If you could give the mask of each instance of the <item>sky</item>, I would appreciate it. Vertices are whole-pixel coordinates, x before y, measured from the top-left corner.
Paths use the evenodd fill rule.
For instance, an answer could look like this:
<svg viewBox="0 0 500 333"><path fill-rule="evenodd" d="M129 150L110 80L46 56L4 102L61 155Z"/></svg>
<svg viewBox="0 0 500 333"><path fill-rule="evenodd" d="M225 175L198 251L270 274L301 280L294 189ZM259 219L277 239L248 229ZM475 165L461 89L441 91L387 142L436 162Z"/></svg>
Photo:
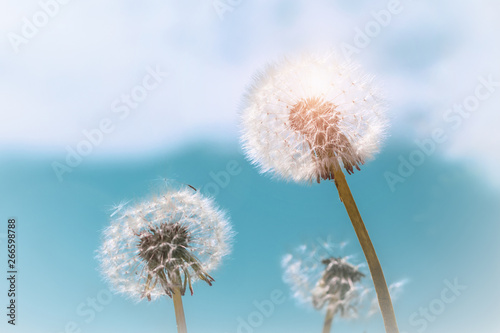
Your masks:
<svg viewBox="0 0 500 333"><path fill-rule="evenodd" d="M168 1L66 1L44 0L0 3L0 211L2 221L14 216L19 222L19 324L14 329L3 320L0 325L6 332L175 332L173 308L167 299L153 304L135 303L110 293L100 276L94 256L113 206L123 200L144 197L166 177L207 188L218 188L212 195L230 215L237 233L234 251L218 272L214 287L196 285L196 294L185 301L188 326L194 332L237 333L239 323L257 310L254 302L270 301L273 291L283 292L284 299L254 332L300 332L321 329L322 314L296 305L281 277L280 258L294 247L326 235L337 242L348 242L347 252L362 258L361 251L332 184L306 186L292 184L265 177L246 161L238 144L241 98L256 70L283 56L314 50L333 50L376 76L389 101L390 135L380 155L348 179L375 244L389 281L408 281L395 306L402 332L499 332L493 313L498 309L498 217L500 145L499 119L500 87L499 3L493 0L465 1L346 1ZM382 332L381 317L334 323L334 330L353 332ZM436 316L425 319L420 310L439 305L444 291L456 282L466 288ZM223 186L218 186L213 176L225 171L229 162L236 160L242 171ZM0 230L0 256L6 259L5 230ZM99 299L102 306L91 315L87 299ZM424 160L404 168L419 155ZM3 290L1 302L8 301Z"/></svg>

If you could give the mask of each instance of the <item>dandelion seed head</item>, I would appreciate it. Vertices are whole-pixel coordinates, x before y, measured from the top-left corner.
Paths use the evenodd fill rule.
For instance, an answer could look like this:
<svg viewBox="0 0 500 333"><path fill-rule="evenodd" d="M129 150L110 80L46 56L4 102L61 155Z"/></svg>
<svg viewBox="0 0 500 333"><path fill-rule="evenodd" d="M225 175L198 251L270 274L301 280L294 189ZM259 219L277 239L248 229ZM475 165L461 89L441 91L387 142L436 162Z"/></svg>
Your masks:
<svg viewBox="0 0 500 333"><path fill-rule="evenodd" d="M109 282L115 292L123 294L137 300L145 299L152 300L164 295L171 295L174 288L179 288L183 294L188 287L193 294L192 283L198 280L202 280L211 285L214 280L209 273L218 267L223 257L230 253L233 234L226 214L218 208L212 200L189 188L183 188L179 190L169 190L149 200L121 207L113 213L110 226L105 229L103 235L103 243L97 254L102 274Z"/></svg>
<svg viewBox="0 0 500 333"><path fill-rule="evenodd" d="M281 263L283 270L283 281L289 285L292 295L299 304L308 306L320 311L325 311L333 308L333 313L347 319L357 318L362 312L362 315L368 317L379 310L376 296L372 287L368 285L372 281L363 273L364 264L353 264L354 256L341 256L345 243L337 245L329 241L325 242L319 240L314 244L307 244L298 246L290 253L283 256ZM402 291L405 281L393 283L390 287L391 295L395 296Z"/></svg>
<svg viewBox="0 0 500 333"><path fill-rule="evenodd" d="M337 158L350 174L377 152L384 135L387 122L385 116L385 103L373 81L373 77L364 74L354 65L341 62L333 54L321 55L312 54L290 59L268 65L266 69L257 75L244 98L244 105L242 113L242 141L247 157L265 173L269 172L275 176L300 182L333 178L332 161Z"/></svg>
<svg viewBox="0 0 500 333"><path fill-rule="evenodd" d="M319 310L323 309L325 304L332 303L340 307L341 303L347 301L346 297L346 291L353 291L350 293L354 296L354 290L358 290L356 284L360 281L364 274L360 272L359 267L348 262L349 257L336 257L335 255L342 252L342 247L327 241L318 240L315 244L303 244L297 247L290 253L283 256L281 264L284 271L283 275L283 279L290 287L293 296L299 304L305 304ZM343 287L345 283L349 287Z"/></svg>
<svg viewBox="0 0 500 333"><path fill-rule="evenodd" d="M334 257L330 257L321 261L325 267L321 277L312 291L312 300L313 306L317 309L321 309L325 306L332 308L341 314L342 317L351 318L357 316L357 306L360 302L359 293L362 293L364 289L359 283L365 275L355 266L348 262L348 258Z"/></svg>

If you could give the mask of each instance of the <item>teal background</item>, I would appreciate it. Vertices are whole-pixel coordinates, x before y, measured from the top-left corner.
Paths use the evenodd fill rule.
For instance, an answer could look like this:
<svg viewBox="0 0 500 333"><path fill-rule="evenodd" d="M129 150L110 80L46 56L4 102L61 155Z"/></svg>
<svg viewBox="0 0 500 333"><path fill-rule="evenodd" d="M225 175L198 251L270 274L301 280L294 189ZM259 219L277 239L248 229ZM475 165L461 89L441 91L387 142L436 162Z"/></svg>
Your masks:
<svg viewBox="0 0 500 333"><path fill-rule="evenodd" d="M282 279L281 257L299 245L330 237L335 242L349 242L344 251L361 263L363 255L333 183L299 185L262 175L245 160L238 144L240 99L254 72L269 61L310 50L334 50L342 56L342 43L354 44L358 31L373 23L373 12L386 9L394 0L221 0L235 5L220 18L213 5L220 0L143 0L69 1L17 54L9 41L9 33L20 33L24 18L40 12L40 0L8 0L0 3L0 333L99 333L176 332L173 306L168 298L152 303L137 303L111 293L97 270L96 251L114 206L124 201L144 198L162 186L165 177L212 192L218 204L229 213L236 232L234 250L215 274L214 287L196 283L194 296L184 298L189 333L285 333L320 332L324 315L295 303ZM351 58L376 77L388 99L389 137L378 156L347 178L380 258L388 282L408 281L394 305L402 333L500 333L499 243L500 147L500 87L454 130L442 117L448 110L473 95L481 77L500 81L499 4L498 0L400 0L403 10ZM15 217L18 224L18 326L6 325L6 220ZM65 160L68 147L73 149L85 139L82 131L96 129L102 120L112 118L114 129L60 182L51 165ZM448 137L392 191L386 180L387 172L397 174L401 162L419 149L414 140L428 140L436 128L443 128ZM122 120L111 105L141 83L150 67L167 72L161 84ZM382 318L378 314L368 319L334 321L333 332L360 333L383 332ZM443 295L450 296L446 281L467 287L435 315L423 321L425 308L440 306ZM242 171L230 177L227 184L218 185L214 178L236 162ZM264 316L255 304L265 304L283 293L273 310ZM260 320L258 327L242 329L241 320Z"/></svg>
<svg viewBox="0 0 500 333"><path fill-rule="evenodd" d="M195 296L185 298L185 310L191 332L229 333L238 332L238 317L246 318L257 310L252 302L269 300L274 289L283 292L285 299L254 332L308 332L321 330L322 315L295 304L281 278L280 258L302 242L314 242L318 237L350 242L344 252L362 260L362 255L349 221L332 183L298 185L275 180L259 174L243 157L235 143L222 144L205 140L204 144L191 144L177 150L130 158L90 158L59 182L51 168L52 156L31 152L18 153L3 152L0 170L2 187L0 193L2 220L15 216L18 224L19 260L18 326L14 329L1 322L3 332L65 332L65 326L73 321L82 332L175 332L172 303L167 299L152 303L144 302L137 304L120 296L114 296L108 305L107 285L100 278L94 257L113 205L124 199L142 198L162 184L162 178L171 178L201 188L214 181L210 174L224 172L229 161L236 161L242 172L231 177L227 186L220 187L215 199L230 215L237 234L233 252L214 276L216 280L213 288L198 282L195 286ZM381 260L388 282L409 279L395 306L402 331L419 333L420 325L411 325L409 316L437 298L445 287L444 280L457 280L468 288L429 325L428 332L494 332L491 328L497 325L493 309L498 308L499 290L495 287L500 275L495 261L498 253L498 193L473 169L462 163L451 163L436 156L429 157L406 182L397 186L395 192L391 192L383 173L397 169L399 155L405 156L415 147L410 143L392 140L376 160L368 163L357 173L348 179ZM347 332L381 332L382 325L380 315L367 319L335 322L334 330ZM95 299L100 292L104 305L97 302L99 311L84 305L90 297ZM0 254L5 258L4 239Z"/></svg>

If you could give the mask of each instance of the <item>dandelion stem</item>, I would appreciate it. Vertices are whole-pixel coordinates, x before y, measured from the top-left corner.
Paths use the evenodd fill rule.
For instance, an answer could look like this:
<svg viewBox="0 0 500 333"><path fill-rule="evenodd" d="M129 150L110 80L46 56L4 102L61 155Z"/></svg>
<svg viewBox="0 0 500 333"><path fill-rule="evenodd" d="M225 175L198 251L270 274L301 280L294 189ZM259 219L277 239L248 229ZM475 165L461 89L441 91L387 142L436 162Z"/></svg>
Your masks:
<svg viewBox="0 0 500 333"><path fill-rule="evenodd" d="M367 261L374 284L385 326L386 333L399 333L395 315L391 299L386 281L384 276L383 271L368 233L346 180L343 172L337 159L333 159L334 180L341 200L344 204L357 236Z"/></svg>
<svg viewBox="0 0 500 333"><path fill-rule="evenodd" d="M324 325L322 333L329 333L331 332L331 328L335 312L335 307L330 303L327 309Z"/></svg>
<svg viewBox="0 0 500 333"><path fill-rule="evenodd" d="M175 287L174 289L173 287L172 297L174 305L176 320L178 333L187 333L187 329L186 324L184 312L180 287Z"/></svg>

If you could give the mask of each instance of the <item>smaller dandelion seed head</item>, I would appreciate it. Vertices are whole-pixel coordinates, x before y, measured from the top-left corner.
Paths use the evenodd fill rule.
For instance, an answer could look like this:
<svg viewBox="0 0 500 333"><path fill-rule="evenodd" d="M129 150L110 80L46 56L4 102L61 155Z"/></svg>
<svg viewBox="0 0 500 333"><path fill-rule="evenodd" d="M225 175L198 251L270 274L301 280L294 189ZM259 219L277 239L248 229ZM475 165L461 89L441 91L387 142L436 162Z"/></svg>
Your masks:
<svg viewBox="0 0 500 333"><path fill-rule="evenodd" d="M343 316L347 316L350 311L355 312L357 291L361 288L357 285L365 275L359 271L359 268L349 263L346 258L339 258L331 257L321 261L325 266L322 276L315 286L312 299L313 305L316 309L320 309L327 303L329 307L333 307L338 311L340 311Z"/></svg>
<svg viewBox="0 0 500 333"><path fill-rule="evenodd" d="M155 299L162 295L171 295L175 288L180 288L182 295L188 287L193 294L192 282L202 280L211 285L214 280L209 273L218 266L222 258L229 253L233 234L225 213L219 210L211 199L203 197L200 193L189 188L183 188L179 190L170 190L151 199L122 208L112 216L111 224L104 232L104 241L97 255L103 275L111 284L114 290L138 300L146 298L150 300Z"/></svg>
<svg viewBox="0 0 500 333"><path fill-rule="evenodd" d="M373 78L361 72L356 66L340 61L332 54L324 55L309 54L305 56L287 59L270 65L255 78L251 87L245 96L242 117L242 141L247 157L264 172L268 172L286 179L292 179L298 182L333 178L332 160L335 159L342 163L347 172L351 173L377 152L385 132L386 124L384 100L373 83Z"/></svg>
<svg viewBox="0 0 500 333"><path fill-rule="evenodd" d="M370 316L374 310L378 311L376 296L369 284L369 280L361 270L364 265L352 263L353 256L337 256L345 246L345 242L338 245L329 242L319 241L315 244L304 244L299 246L282 258L283 278L284 282L289 285L293 297L297 300L299 304L311 306L317 310L331 309L335 313L346 319L358 317L362 310L363 316ZM393 289L399 287L402 283L395 283Z"/></svg>
<svg viewBox="0 0 500 333"><path fill-rule="evenodd" d="M334 281L340 280L341 281L345 281L351 284L358 282L366 275L359 271L359 267L355 266L348 262L346 258L337 257L339 258L332 257L330 258L324 259L320 262L325 265L325 269L321 280L327 285Z"/></svg>
<svg viewBox="0 0 500 333"><path fill-rule="evenodd" d="M341 252L341 248L330 241L319 240L313 244L304 244L297 246L294 250L283 257L282 262L282 266L284 270L283 279L290 287L295 298L299 303L312 305L319 309L323 307L324 300L321 301L321 307L314 304L318 302L319 298L324 299L331 285L335 280L332 275L341 268L348 273L347 264L347 258L338 258L334 254Z"/></svg>

